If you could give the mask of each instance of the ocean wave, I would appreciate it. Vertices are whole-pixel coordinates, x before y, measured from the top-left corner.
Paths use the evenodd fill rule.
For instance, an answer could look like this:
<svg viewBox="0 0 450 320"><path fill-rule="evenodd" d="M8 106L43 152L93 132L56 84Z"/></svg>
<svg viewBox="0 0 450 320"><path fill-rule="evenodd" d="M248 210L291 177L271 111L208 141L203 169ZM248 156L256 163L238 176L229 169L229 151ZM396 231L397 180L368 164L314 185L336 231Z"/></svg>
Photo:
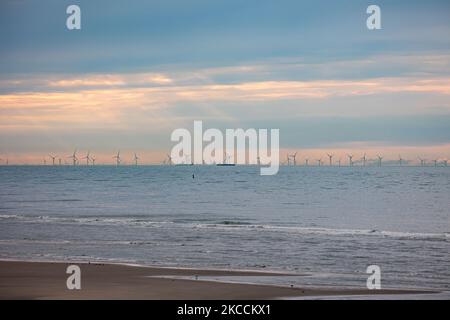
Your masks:
<svg viewBox="0 0 450 320"><path fill-rule="evenodd" d="M217 224L197 224L196 228L217 228L228 229L232 228L234 229L238 228L247 229L261 229L271 231L305 234L345 236L377 236L401 239L421 240L450 241L450 233L423 233L413 232L391 231L386 231L371 229L336 229L330 228L308 227L286 226L263 225L253 224L235 224L231 225Z"/></svg>
<svg viewBox="0 0 450 320"><path fill-rule="evenodd" d="M21 239L0 239L0 244L5 245L10 244L18 245L16 244L30 244L37 245L35 244L54 245L84 245L82 246L90 245L118 245L133 246L154 245L158 245L158 242L142 240L104 240L100 239L92 240L81 240L77 239L69 240L48 240L42 239L25 238Z"/></svg>
<svg viewBox="0 0 450 320"><path fill-rule="evenodd" d="M104 225L118 225L141 226L167 224L172 222L166 221L152 221L147 219L135 218L124 218L102 217L97 216L93 217L69 217L47 216L34 216L12 215L7 215L0 215L0 220L20 220L21 222L38 223L48 223L71 224L81 224Z"/></svg>
<svg viewBox="0 0 450 320"><path fill-rule="evenodd" d="M291 226L283 226L263 224L253 224L245 221L225 220L220 220L216 222L210 222L204 221L197 223L191 220L187 221L156 221L140 217L139 218L133 217L102 217L98 216L92 217L68 217L46 216L29 216L1 214L0 220L20 220L21 222L36 223L49 223L70 224L93 225L125 226L136 227L174 227L199 229L203 228L239 232L258 231L292 233L309 235L346 236L362 236L392 238L406 240L450 241L450 233L446 232L442 233L430 233L380 230L372 229L344 229L313 227Z"/></svg>

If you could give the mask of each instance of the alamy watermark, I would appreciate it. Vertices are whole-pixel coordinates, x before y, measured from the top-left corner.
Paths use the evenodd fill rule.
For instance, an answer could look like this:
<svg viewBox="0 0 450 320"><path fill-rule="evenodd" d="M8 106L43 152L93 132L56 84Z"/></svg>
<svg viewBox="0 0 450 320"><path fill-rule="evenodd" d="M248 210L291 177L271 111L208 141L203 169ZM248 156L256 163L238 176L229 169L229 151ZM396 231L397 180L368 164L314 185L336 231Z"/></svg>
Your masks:
<svg viewBox="0 0 450 320"><path fill-rule="evenodd" d="M69 15L66 20L66 26L68 30L80 30L81 28L81 10L79 6L77 5L71 5L67 7L66 12Z"/></svg>
<svg viewBox="0 0 450 320"><path fill-rule="evenodd" d="M81 8L77 5L69 5L66 10L66 14L70 15L66 18L66 26L68 30L81 30ZM381 30L381 8L377 5L369 5L366 10L366 13L370 15L366 21L366 25L369 30Z"/></svg>
<svg viewBox="0 0 450 320"><path fill-rule="evenodd" d="M80 290L81 288L81 270L79 266L77 265L69 265L66 270L66 273L71 275L67 278L66 283L67 289L72 290Z"/></svg>
<svg viewBox="0 0 450 320"><path fill-rule="evenodd" d="M382 28L381 25L381 10L379 6L377 5L371 5L367 7L366 12L366 13L371 15L366 19L366 25L369 30L379 30Z"/></svg>
<svg viewBox="0 0 450 320"><path fill-rule="evenodd" d="M366 282L367 289L372 290L377 290L381 289L381 268L377 265L371 265L367 267L366 272L368 274L370 274Z"/></svg>
<svg viewBox="0 0 450 320"><path fill-rule="evenodd" d="M171 141L178 142L171 150L171 162L176 165L185 164L209 164L216 165L253 164L261 166L260 171L260 175L276 175L279 169L279 129L270 129L270 142L269 140L269 129L226 129L224 134L219 129L209 128L203 132L203 121L194 121L193 136L190 131L184 128L179 128L173 131L171 135Z"/></svg>

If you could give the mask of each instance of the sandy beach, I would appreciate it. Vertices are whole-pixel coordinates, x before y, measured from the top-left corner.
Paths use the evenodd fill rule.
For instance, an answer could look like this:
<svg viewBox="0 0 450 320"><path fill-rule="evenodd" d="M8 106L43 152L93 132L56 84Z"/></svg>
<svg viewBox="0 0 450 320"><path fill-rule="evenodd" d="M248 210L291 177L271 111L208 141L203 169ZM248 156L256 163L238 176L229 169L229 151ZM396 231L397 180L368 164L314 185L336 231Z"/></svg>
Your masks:
<svg viewBox="0 0 450 320"><path fill-rule="evenodd" d="M337 290L308 289L262 285L218 282L214 281L202 281L201 278L207 276L242 276L249 277L269 274L257 272L158 268L154 267L136 266L113 264L101 264L73 263L81 267L81 279L82 286L80 290L68 290L66 286L67 275L66 268L72 263L49 262L34 262L0 261L0 299L270 299L312 296L361 295L376 294L421 293L416 291L390 290ZM192 279L179 279L175 277L192 277ZM282 276L283 274L269 273L273 276Z"/></svg>

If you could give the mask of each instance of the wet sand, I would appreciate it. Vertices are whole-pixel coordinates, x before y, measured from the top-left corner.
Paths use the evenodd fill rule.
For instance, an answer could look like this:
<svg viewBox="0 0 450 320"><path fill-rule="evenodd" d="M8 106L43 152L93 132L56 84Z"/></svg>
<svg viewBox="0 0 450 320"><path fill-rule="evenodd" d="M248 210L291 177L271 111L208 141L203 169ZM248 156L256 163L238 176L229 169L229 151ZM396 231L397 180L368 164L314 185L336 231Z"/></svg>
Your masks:
<svg viewBox="0 0 450 320"><path fill-rule="evenodd" d="M262 285L217 282L213 281L202 281L202 276L243 276L247 277L266 275L277 276L288 276L284 274L238 271L178 269L110 264L65 263L57 262L34 262L0 261L0 299L178 299L270 299L312 296L327 296L352 295L421 293L417 291L395 290L371 290L363 289L359 290L339 289L308 289ZM68 290L66 284L67 279L66 268L71 264L75 264L81 267L81 290ZM192 277L192 279L180 279L166 278L171 276L178 277Z"/></svg>

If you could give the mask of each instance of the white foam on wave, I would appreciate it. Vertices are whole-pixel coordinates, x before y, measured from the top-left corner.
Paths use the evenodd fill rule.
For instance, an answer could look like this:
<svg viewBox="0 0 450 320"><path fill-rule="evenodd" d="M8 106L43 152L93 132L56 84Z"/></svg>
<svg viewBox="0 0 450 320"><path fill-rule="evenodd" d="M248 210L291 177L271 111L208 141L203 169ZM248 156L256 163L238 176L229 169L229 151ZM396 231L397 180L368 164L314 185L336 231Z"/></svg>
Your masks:
<svg viewBox="0 0 450 320"><path fill-rule="evenodd" d="M45 216L0 215L0 220L20 220L21 222L38 223L78 224L119 226L118 225L137 227L154 227L171 226L183 228L204 228L221 230L233 232L252 231L270 231L302 234L336 236L363 236L393 238L397 239L410 240L450 241L450 233L433 233L393 231L362 229L344 229L313 227L289 226L283 226L260 224L253 224L237 222L201 223L164 221L155 221L143 218L113 217L103 217L99 216L91 217L69 217Z"/></svg>
<svg viewBox="0 0 450 320"><path fill-rule="evenodd" d="M259 229L271 231L296 233L303 234L309 234L343 236L368 236L389 237L401 239L447 241L450 239L450 233L425 233L411 232L391 231L387 231L363 229L336 229L328 228L310 227L288 226L258 225L232 225L210 224L196 224L195 228L209 228L232 229L245 229L249 230L253 229L257 230Z"/></svg>

